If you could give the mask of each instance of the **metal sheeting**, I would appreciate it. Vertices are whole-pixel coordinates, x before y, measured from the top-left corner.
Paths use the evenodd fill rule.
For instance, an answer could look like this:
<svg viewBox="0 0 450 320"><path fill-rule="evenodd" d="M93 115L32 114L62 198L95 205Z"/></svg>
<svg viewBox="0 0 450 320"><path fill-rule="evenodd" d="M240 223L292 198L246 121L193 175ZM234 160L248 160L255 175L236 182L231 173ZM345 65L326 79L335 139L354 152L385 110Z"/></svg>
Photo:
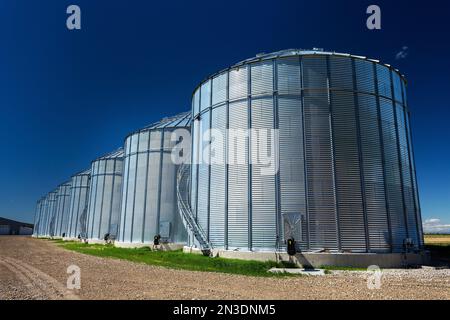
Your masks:
<svg viewBox="0 0 450 320"><path fill-rule="evenodd" d="M68 227L69 215L70 194L71 188L71 182L66 182L58 187L58 192L56 198L57 205L56 210L56 214L55 237L62 237L66 235Z"/></svg>
<svg viewBox="0 0 450 320"><path fill-rule="evenodd" d="M33 236L38 236L40 235L40 231L42 215L43 199L41 199L37 201L36 206L34 220Z"/></svg>
<svg viewBox="0 0 450 320"><path fill-rule="evenodd" d="M44 236L51 237L55 235L56 213L56 202L57 190L56 190L52 192L50 192L47 196L47 202L48 204L46 210L46 218Z"/></svg>
<svg viewBox="0 0 450 320"><path fill-rule="evenodd" d="M71 185L68 228L66 236L68 238L76 238L80 236L84 238L87 236L86 220L87 216L87 210L89 199L90 175L90 169L73 176L71 180Z"/></svg>
<svg viewBox="0 0 450 320"><path fill-rule="evenodd" d="M260 249L271 248L277 245L276 230L278 217L273 213L277 212L275 199L274 195L276 191L276 175L268 174L265 170L267 167L266 161L258 161L260 158L272 153L271 146L276 144L271 135L271 130L274 126L273 98L265 98L253 99L251 103L251 128L258 129L251 133L251 180L252 200L251 223L251 247Z"/></svg>
<svg viewBox="0 0 450 320"><path fill-rule="evenodd" d="M226 201L226 170L225 159L226 155L225 142L227 122L226 107L223 105L212 110L211 126L217 130L217 135L213 138L211 148L211 153L214 154L214 159L211 163L210 169L211 173L210 178L210 185L215 187L210 187L210 211L209 209L210 220L209 239L214 247L225 248L225 235L226 227L225 223Z"/></svg>
<svg viewBox="0 0 450 320"><path fill-rule="evenodd" d="M416 248L423 244L420 222L420 211L406 104L405 81L394 68L364 58L340 54L296 51L270 55L249 60L214 75L211 84L212 108L204 103L200 109L200 95L197 90L193 98L193 159L197 161L204 148L201 138L204 126L216 129L279 128L279 172L270 176L256 176L260 168L252 162L255 154L252 144L253 140L246 137L239 147L234 149L230 133L226 134L224 151L228 160L228 165L192 165L192 208L200 224L207 227L206 231L213 246L241 250L271 250L283 247L282 214L300 214L299 247L305 250L327 249L332 251L377 252L402 251L405 238L412 238ZM235 163L238 157L244 159L244 163Z"/></svg>
<svg viewBox="0 0 450 320"><path fill-rule="evenodd" d="M322 249L335 250L339 249L338 238L338 228L336 206L335 183L331 129L331 115L328 100L328 96L326 92L312 92L308 91L304 93L305 147L306 172L309 226L309 245L310 249Z"/></svg>
<svg viewBox="0 0 450 320"><path fill-rule="evenodd" d="M160 234L163 241L181 243L186 241L187 236L182 224L181 218L178 213L176 193L176 182L178 166L172 160L172 152L189 152L185 150L180 150L179 141L171 140L175 130L182 130L186 134L190 124L190 113L183 113L140 130L128 136L125 141L124 170L124 178L122 194L122 201L118 242L139 244L144 243L151 244L155 235Z"/></svg>
<svg viewBox="0 0 450 320"><path fill-rule="evenodd" d="M120 209L122 185L123 161L123 149L119 150L93 161L91 169L89 204L87 212L87 239L98 240L103 240L107 233L112 237L117 236L120 216Z"/></svg>

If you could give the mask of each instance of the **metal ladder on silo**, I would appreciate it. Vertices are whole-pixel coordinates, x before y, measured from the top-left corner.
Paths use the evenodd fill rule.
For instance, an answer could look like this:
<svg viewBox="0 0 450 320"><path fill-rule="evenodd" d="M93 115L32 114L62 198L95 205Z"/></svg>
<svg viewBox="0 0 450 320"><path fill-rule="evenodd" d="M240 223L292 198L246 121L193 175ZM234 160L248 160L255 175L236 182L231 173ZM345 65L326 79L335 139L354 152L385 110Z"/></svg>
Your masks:
<svg viewBox="0 0 450 320"><path fill-rule="evenodd" d="M186 228L190 230L199 244L200 248L204 255L211 255L212 250L212 246L202 228L198 224L193 214L190 203L190 166L186 164L181 164L178 170L177 177L177 195L178 205L179 211Z"/></svg>

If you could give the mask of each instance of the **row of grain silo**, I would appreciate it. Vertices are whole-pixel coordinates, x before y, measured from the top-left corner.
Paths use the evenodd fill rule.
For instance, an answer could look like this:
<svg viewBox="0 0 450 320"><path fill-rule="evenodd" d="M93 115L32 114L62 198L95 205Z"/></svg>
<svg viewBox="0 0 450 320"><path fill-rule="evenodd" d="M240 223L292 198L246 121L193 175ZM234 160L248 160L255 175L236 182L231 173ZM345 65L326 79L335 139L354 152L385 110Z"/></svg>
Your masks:
<svg viewBox="0 0 450 320"><path fill-rule="evenodd" d="M423 260L423 235L410 122L410 110L406 95L406 78L391 66L365 57L318 50L293 49L267 54L261 54L213 74L200 83L192 93L192 112L165 119L129 134L120 149L94 160L89 169L75 175L39 200L37 205L35 236L80 239L93 243L114 242L116 246L131 247L151 244L158 234L167 248L183 247L190 252L213 252L224 257L270 259L285 250L288 239L295 244L295 249L311 264L341 264L364 265L375 261L380 266L401 265L407 257L413 261ZM268 153L272 156L270 163L260 162ZM174 161L173 156L180 153L183 161Z"/></svg>
<svg viewBox="0 0 450 320"><path fill-rule="evenodd" d="M113 242L119 246L131 246L150 245L156 235L160 235L162 241L169 248L180 248L186 243L187 235L184 225L178 212L176 191L178 166L172 160L172 154L180 142L171 138L177 129L184 130L179 133L189 137L190 123L190 113L183 113L173 117L166 118L130 134L125 138L124 146L92 161L90 168L78 173L39 200L36 207L34 237L59 238L67 240L82 240L91 243L102 243ZM184 153L189 154L190 141L187 137Z"/></svg>

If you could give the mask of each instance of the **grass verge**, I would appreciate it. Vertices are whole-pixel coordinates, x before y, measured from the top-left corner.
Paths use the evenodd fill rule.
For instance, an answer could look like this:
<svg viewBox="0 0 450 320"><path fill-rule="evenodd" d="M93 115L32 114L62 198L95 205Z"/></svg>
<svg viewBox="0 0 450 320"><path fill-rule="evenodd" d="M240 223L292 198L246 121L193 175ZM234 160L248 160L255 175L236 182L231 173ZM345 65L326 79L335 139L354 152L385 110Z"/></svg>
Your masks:
<svg viewBox="0 0 450 320"><path fill-rule="evenodd" d="M148 247L132 249L115 247L111 245L106 245L88 244L77 242L71 242L59 240L50 240L54 243L63 248L85 254L101 257L119 259L176 269L209 272L217 272L242 275L264 277L278 277L295 276L295 275L284 273L269 273L268 270L273 267L284 268L288 267L292 268L294 264L284 263L277 263L273 261L268 261L264 262L232 259L227 259L218 257L212 258L196 254L183 253L182 250L172 251L153 251Z"/></svg>
<svg viewBox="0 0 450 320"><path fill-rule="evenodd" d="M323 269L327 272L325 273L329 273L332 271L367 271L367 268L348 267L344 266L336 266L322 265L324 266L320 266L319 269Z"/></svg>

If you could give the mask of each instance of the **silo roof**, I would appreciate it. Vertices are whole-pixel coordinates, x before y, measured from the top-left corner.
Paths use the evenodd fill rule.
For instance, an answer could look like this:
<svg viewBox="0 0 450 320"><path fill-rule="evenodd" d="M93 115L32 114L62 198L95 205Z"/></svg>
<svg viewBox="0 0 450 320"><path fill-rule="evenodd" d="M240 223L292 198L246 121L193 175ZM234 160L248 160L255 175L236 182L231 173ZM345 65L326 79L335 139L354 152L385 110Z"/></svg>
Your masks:
<svg viewBox="0 0 450 320"><path fill-rule="evenodd" d="M156 122L146 126L127 135L125 138L126 140L130 136L138 133L147 131L154 130L169 128L187 127L190 126L191 120L191 112L184 112L171 117L166 117Z"/></svg>
<svg viewBox="0 0 450 320"><path fill-rule="evenodd" d="M105 160L110 159L119 158L124 156L124 151L123 147L121 147L117 149L100 157L93 160L92 162L98 161L101 160Z"/></svg>
<svg viewBox="0 0 450 320"><path fill-rule="evenodd" d="M210 79L227 71L231 69L238 68L247 64L271 59L278 58L293 56L315 55L334 56L349 57L364 60L370 61L375 63L383 65L393 70L399 74L402 79L406 82L405 76L397 69L388 64L380 62L379 60L373 59L363 56L341 53L330 51L324 51L323 49L316 48L312 49L287 49L274 52L270 53L261 53L251 58L246 59L239 62L227 68L221 70L210 75L202 81L201 81L199 85L194 88L193 95L202 84Z"/></svg>
<svg viewBox="0 0 450 320"><path fill-rule="evenodd" d="M78 172L72 175L72 177L80 175L90 175L91 171L90 167L89 169L84 170L80 172Z"/></svg>

